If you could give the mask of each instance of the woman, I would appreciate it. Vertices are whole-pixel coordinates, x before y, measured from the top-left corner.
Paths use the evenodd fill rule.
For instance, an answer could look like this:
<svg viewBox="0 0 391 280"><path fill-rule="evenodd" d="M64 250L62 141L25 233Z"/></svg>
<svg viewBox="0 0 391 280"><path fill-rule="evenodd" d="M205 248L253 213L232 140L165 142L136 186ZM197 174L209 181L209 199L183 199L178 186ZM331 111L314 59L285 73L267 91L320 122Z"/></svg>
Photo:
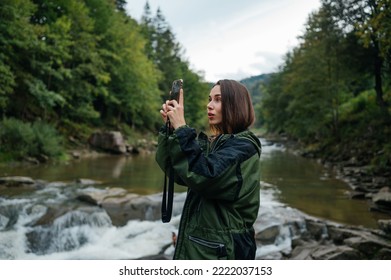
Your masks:
<svg viewBox="0 0 391 280"><path fill-rule="evenodd" d="M183 208L175 251L173 259L254 259L256 250L253 225L257 217L259 205L260 163L261 145L259 139L247 129L254 123L254 111L249 93L244 85L232 80L219 80L210 91L207 109L209 123L213 136L208 138L203 132L197 137L195 130L187 125L184 117L183 94L181 89L179 104L176 100L166 101L160 112L164 121L168 118L174 130L168 137L163 130L159 134L158 146L156 160L164 172L168 169L167 162L171 163L175 171L177 183L188 187L187 197Z"/></svg>

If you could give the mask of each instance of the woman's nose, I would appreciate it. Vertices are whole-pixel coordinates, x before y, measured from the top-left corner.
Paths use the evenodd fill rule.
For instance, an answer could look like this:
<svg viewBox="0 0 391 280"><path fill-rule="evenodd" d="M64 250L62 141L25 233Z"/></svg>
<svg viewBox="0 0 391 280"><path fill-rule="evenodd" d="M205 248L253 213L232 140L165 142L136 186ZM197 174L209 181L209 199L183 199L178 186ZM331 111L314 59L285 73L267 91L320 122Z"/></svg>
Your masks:
<svg viewBox="0 0 391 280"><path fill-rule="evenodd" d="M208 110L209 109L212 109L213 108L211 103L213 102L211 100L207 105Z"/></svg>

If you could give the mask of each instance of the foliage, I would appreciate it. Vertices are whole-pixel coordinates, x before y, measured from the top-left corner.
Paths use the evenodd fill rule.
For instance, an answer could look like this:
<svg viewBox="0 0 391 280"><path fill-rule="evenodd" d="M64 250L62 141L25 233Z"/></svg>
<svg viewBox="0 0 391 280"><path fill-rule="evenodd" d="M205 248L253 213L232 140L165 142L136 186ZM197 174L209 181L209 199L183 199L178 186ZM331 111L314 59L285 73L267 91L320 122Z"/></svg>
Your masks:
<svg viewBox="0 0 391 280"><path fill-rule="evenodd" d="M0 138L1 154L8 154L10 159L14 158L17 159L22 159L27 157L40 158L44 156L52 158L59 158L64 155L63 146L63 139L57 132L55 128L48 124L41 121L37 121L33 123L26 123L16 119L11 118L3 120L0 124Z"/></svg>
<svg viewBox="0 0 391 280"><path fill-rule="evenodd" d="M191 70L188 63L184 60L182 51L162 13L158 11L156 17L150 17L150 24L138 23L125 13L126 0L57 0L5 0L0 2L0 118L7 120L12 118L25 123L33 123L37 120L56 126L63 136L69 135L77 139L86 139L86 133L94 128L123 128L128 125L130 130L153 131L162 124L159 111L162 102L168 93L172 80L180 77L184 79L187 94L192 105L187 114L188 120L199 126L202 122L198 109L202 110L201 96L207 90L201 76ZM22 133L17 133L25 143L33 143L28 139L23 140ZM22 155L32 153L32 148L27 152L21 150Z"/></svg>
<svg viewBox="0 0 391 280"><path fill-rule="evenodd" d="M160 9L157 9L155 17L153 17L148 2L146 2L141 22L141 30L147 42L145 46L145 51L150 59L154 62L161 74L161 78L159 86L161 101L165 101L168 97L172 81L181 78L184 80L185 108L186 106L185 116L188 123L197 128L204 128L206 125L204 116L208 98L208 94L210 89L208 84L202 81L201 75L190 70L189 63L184 59L180 44L176 41L175 36Z"/></svg>
<svg viewBox="0 0 391 280"><path fill-rule="evenodd" d="M388 0L323 0L321 8L310 15L305 26L305 32L300 38L300 44L285 55L284 62L266 85L262 100L260 116L268 131L284 133L303 142L320 148L325 154L332 153L340 155L350 150L372 157L372 164L383 165L391 165L391 156L389 147L390 131L390 99L389 92L390 86L391 38L390 34L391 18L391 7Z"/></svg>

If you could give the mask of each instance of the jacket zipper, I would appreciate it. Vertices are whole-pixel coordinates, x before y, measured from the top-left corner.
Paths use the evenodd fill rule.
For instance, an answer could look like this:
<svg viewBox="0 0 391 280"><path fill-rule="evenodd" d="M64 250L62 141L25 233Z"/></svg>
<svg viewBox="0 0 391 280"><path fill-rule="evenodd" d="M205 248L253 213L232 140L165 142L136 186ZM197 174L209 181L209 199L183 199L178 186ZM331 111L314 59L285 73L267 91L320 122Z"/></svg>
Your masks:
<svg viewBox="0 0 391 280"><path fill-rule="evenodd" d="M192 236L189 236L188 238L189 240L198 244L205 247L216 250L216 253L218 257L223 257L227 256L227 252L225 244L220 243L216 242L210 241L196 237Z"/></svg>

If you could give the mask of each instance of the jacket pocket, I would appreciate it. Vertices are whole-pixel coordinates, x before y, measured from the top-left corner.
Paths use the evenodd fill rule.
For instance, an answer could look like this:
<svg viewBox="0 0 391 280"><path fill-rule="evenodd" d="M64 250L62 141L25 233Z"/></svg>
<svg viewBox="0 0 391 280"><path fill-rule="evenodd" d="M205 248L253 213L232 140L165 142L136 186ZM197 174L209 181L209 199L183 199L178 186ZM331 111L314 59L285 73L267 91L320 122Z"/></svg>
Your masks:
<svg viewBox="0 0 391 280"><path fill-rule="evenodd" d="M211 241L201 238L189 235L188 239L195 244L202 247L208 251L211 252L220 259L221 258L227 257L227 252L226 245L220 242Z"/></svg>

